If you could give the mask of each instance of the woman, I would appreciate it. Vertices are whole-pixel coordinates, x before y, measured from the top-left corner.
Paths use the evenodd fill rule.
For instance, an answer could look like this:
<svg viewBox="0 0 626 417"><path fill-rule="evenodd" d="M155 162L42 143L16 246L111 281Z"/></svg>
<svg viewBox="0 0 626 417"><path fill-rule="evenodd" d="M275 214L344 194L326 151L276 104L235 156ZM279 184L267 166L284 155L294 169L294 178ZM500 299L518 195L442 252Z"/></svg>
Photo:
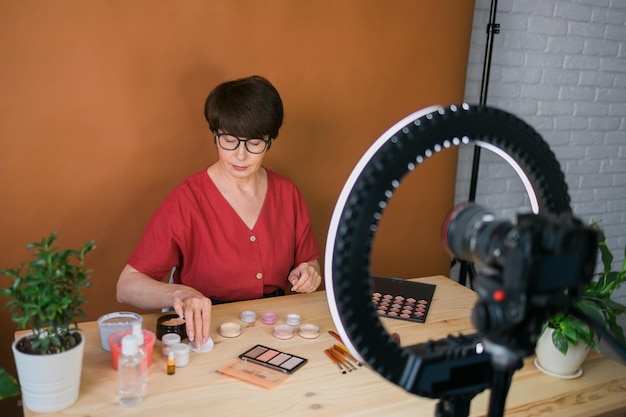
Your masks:
<svg viewBox="0 0 626 417"><path fill-rule="evenodd" d="M189 177L171 192L155 212L118 280L117 301L145 309L172 307L179 316L185 317L188 337L199 348L209 337L211 303L253 299L283 293L289 282L294 292L313 292L321 283L319 259L320 252L311 228L309 213L303 198L291 181L263 167L263 158L276 138L283 119L283 105L277 90L264 77L253 76L219 84L209 95L205 104L205 115L213 135L220 159L205 170ZM163 282L174 268L174 285Z"/></svg>

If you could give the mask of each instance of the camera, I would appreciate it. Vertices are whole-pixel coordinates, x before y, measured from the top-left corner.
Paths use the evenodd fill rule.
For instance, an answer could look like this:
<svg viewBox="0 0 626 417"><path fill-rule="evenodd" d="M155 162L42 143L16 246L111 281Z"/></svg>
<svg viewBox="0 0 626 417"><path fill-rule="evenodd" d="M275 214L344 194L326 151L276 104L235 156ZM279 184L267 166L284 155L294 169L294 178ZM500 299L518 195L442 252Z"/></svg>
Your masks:
<svg viewBox="0 0 626 417"><path fill-rule="evenodd" d="M555 314L567 312L582 297L582 286L591 280L596 264L598 237L597 231L589 226L585 226L570 213L552 214L518 214L516 224L496 217L493 213L474 203L466 203L455 207L445 220L442 231L442 241L447 251L456 258L474 263L477 273L475 285L479 298L472 314L473 324L488 342L518 351L521 357L532 354L543 323Z"/></svg>

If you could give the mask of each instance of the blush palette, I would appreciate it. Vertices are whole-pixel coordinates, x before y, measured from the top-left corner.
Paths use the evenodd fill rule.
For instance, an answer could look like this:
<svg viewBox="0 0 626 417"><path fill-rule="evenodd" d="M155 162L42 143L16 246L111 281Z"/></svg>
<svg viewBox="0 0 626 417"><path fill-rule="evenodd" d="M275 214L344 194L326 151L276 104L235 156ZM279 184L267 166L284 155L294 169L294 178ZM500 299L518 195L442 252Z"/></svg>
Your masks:
<svg viewBox="0 0 626 417"><path fill-rule="evenodd" d="M258 364L283 373L290 374L294 372L301 367L307 362L307 359L276 350L262 345L257 345L238 356L240 359Z"/></svg>
<svg viewBox="0 0 626 417"><path fill-rule="evenodd" d="M424 323L428 313L436 286L432 284L410 281L398 278L391 278L372 276L372 301L379 316Z"/></svg>

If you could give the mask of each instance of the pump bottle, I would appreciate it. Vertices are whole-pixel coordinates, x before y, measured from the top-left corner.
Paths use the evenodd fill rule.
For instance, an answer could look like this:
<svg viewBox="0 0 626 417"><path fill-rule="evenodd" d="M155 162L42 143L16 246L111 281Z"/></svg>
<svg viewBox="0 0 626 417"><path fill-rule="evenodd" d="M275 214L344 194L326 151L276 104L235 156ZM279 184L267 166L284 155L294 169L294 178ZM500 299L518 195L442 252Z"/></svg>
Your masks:
<svg viewBox="0 0 626 417"><path fill-rule="evenodd" d="M122 353L119 358L118 369L118 384L119 404L123 407L130 407L138 405L142 402L143 398L142 356L139 352L139 348L137 339L133 334L122 337Z"/></svg>
<svg viewBox="0 0 626 417"><path fill-rule="evenodd" d="M132 333L137 339L138 344L139 348L139 352L142 358L142 380L143 378L142 388L145 390L148 384L148 363L147 352L145 348L143 330L140 322L134 321L132 324Z"/></svg>

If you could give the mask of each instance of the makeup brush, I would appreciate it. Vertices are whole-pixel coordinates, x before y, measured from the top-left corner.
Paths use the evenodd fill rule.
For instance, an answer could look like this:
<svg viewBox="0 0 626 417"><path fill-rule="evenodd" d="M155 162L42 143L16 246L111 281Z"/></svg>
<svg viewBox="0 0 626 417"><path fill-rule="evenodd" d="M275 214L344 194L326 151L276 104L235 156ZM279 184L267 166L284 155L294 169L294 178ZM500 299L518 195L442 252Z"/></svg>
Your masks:
<svg viewBox="0 0 626 417"><path fill-rule="evenodd" d="M329 330L328 333L341 343L343 343L343 342L340 336L335 332L331 330Z"/></svg>
<svg viewBox="0 0 626 417"><path fill-rule="evenodd" d="M333 345L334 348L340 352L346 357L354 362L359 366L360 366L364 365L362 363L352 356L345 346L341 345Z"/></svg>
<svg viewBox="0 0 626 417"><path fill-rule="evenodd" d="M343 342L340 336L335 332L329 329L328 333L341 343L338 345L334 345L339 351L349 359L356 363L358 366L362 366L363 364L351 355L347 348L343 345Z"/></svg>
<svg viewBox="0 0 626 417"><path fill-rule="evenodd" d="M343 359L342 355L336 352L335 350L331 348L332 349L328 349L329 353L336 359L339 364L345 368L348 372L352 372L352 369L349 365L345 363L345 359Z"/></svg>
<svg viewBox="0 0 626 417"><path fill-rule="evenodd" d="M341 358L342 363L349 367L352 370L356 370L358 369L342 352L334 346L331 349L336 353L339 358Z"/></svg>
<svg viewBox="0 0 626 417"><path fill-rule="evenodd" d="M335 357L331 354L329 349L326 349L325 351L326 355L330 358L332 362L336 364L340 370L342 374L345 374L346 372L345 370L340 364Z"/></svg>

